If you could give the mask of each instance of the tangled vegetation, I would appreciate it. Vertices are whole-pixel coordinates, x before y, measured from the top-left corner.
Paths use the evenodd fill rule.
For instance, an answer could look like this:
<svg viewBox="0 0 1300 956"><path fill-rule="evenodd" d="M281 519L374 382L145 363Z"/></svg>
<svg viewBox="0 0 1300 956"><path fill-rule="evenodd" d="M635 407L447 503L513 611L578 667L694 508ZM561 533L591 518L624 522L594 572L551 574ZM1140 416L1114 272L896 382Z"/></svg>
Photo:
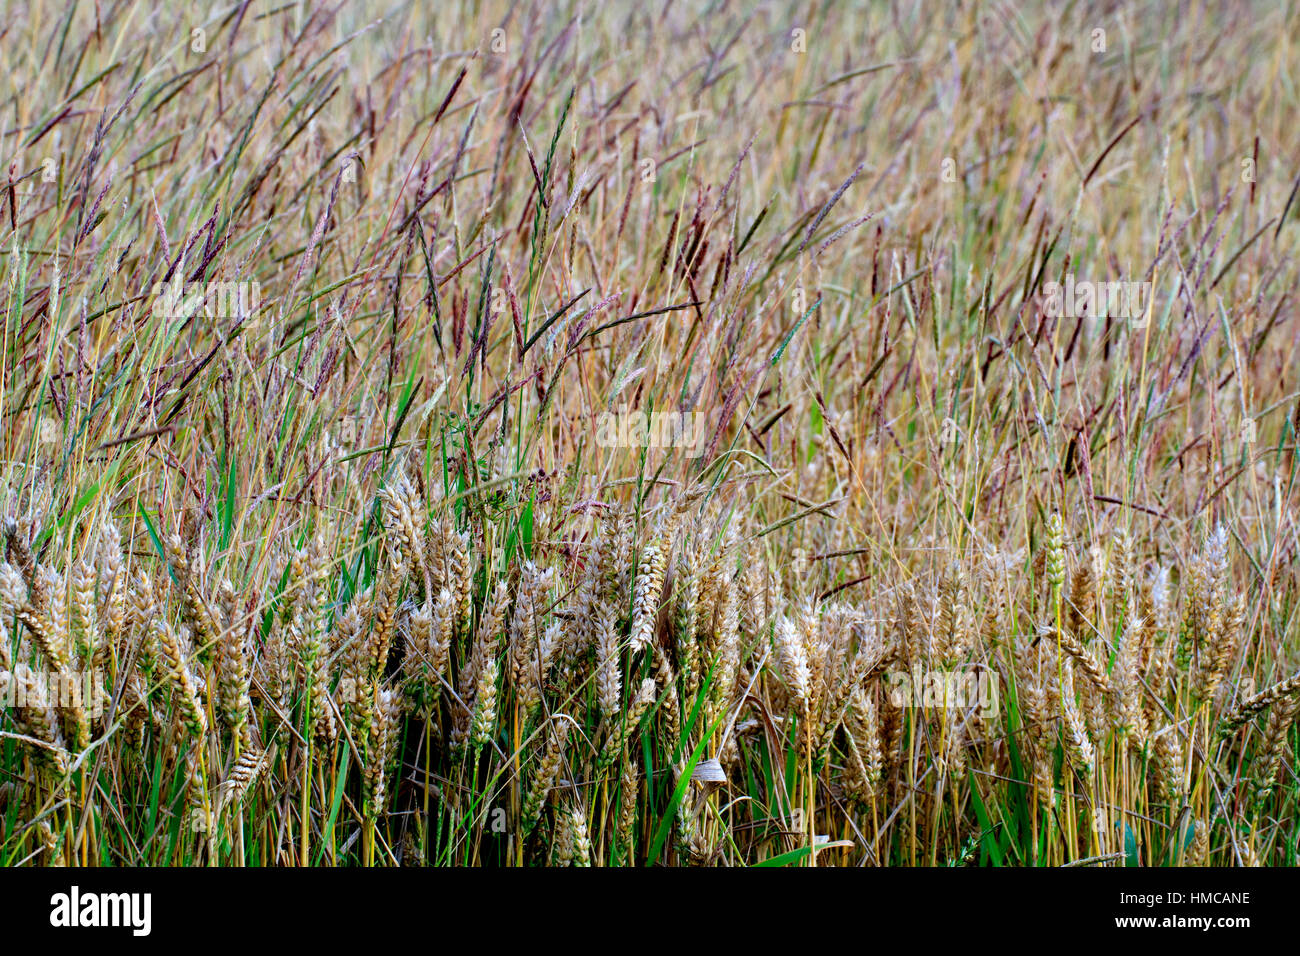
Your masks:
<svg viewBox="0 0 1300 956"><path fill-rule="evenodd" d="M121 0L59 6L36 0L1 28L0 140L11 158L0 198L4 274L0 438L0 861L10 865L1291 865L1297 860L1297 424L1297 266L1295 17L1272 7L1220 31L1199 4L946 5L923 15L892 5L393 4L231 4L207 15ZM1100 308L1111 282L1135 298Z"/></svg>

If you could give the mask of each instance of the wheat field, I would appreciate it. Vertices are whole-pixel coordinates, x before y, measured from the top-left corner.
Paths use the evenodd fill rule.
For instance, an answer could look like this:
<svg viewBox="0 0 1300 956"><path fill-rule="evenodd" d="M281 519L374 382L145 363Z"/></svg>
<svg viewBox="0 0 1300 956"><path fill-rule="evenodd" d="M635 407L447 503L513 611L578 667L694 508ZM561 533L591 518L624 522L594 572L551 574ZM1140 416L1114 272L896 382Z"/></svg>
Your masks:
<svg viewBox="0 0 1300 956"><path fill-rule="evenodd" d="M220 3L203 12L133 1L3 3L0 395L0 863L11 866L1293 866L1300 851L1297 403L1300 25L1292 5L913 3Z"/></svg>

